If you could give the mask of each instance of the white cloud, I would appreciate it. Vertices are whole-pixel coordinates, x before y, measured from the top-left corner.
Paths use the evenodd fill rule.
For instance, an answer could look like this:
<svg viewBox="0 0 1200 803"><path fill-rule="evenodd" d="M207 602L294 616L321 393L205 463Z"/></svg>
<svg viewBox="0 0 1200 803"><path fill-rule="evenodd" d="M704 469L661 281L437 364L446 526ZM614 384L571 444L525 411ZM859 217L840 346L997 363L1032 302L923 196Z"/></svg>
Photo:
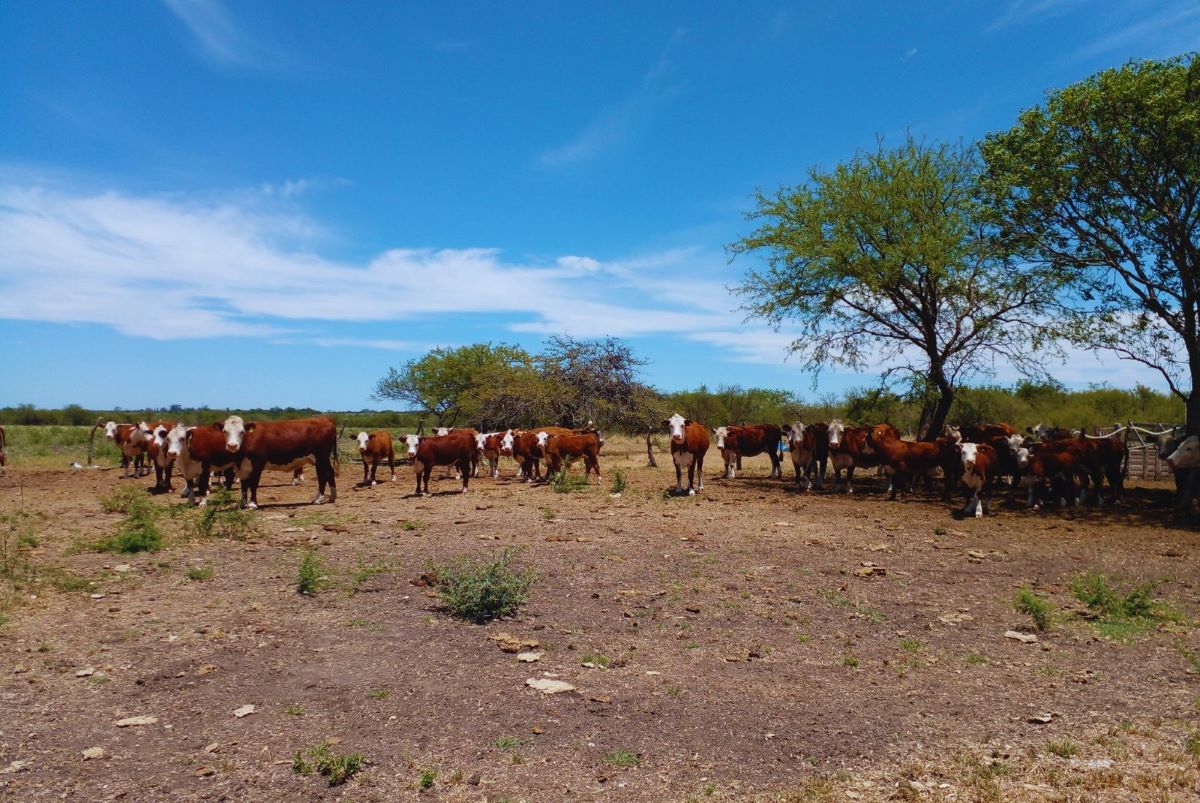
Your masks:
<svg viewBox="0 0 1200 803"><path fill-rule="evenodd" d="M1075 51L1072 55L1073 61L1085 61L1112 53L1119 55L1122 59L1132 56L1146 58L1175 54L1195 49L1200 38L1200 6L1190 2L1165 5L1155 14L1144 17L1140 15L1121 19L1113 25L1114 31Z"/></svg>
<svg viewBox="0 0 1200 803"><path fill-rule="evenodd" d="M239 26L221 0L163 0L165 5L189 30L204 56L218 65L231 66L269 67L280 64L282 53L251 36Z"/></svg>
<svg viewBox="0 0 1200 803"><path fill-rule="evenodd" d="M665 92L664 84L671 71L670 53L683 36L683 29L677 29L672 35L657 62L644 76L638 87L624 99L596 115L575 138L565 144L543 151L537 158L538 165L547 169L561 168L585 162L621 145L633 137L638 128L646 124L650 115Z"/></svg>
<svg viewBox="0 0 1200 803"><path fill-rule="evenodd" d="M920 51L915 47L910 48L901 56L900 61L902 62L906 62L913 58Z"/></svg>

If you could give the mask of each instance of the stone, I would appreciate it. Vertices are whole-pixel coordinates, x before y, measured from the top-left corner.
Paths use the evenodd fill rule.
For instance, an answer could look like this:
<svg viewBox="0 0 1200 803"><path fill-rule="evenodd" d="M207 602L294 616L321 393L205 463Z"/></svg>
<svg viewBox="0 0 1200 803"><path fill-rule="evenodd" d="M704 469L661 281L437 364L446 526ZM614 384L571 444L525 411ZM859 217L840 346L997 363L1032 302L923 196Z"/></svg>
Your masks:
<svg viewBox="0 0 1200 803"><path fill-rule="evenodd" d="M531 678L526 680L527 686L548 695L574 691L575 687L569 683L563 681L544 678Z"/></svg>
<svg viewBox="0 0 1200 803"><path fill-rule="evenodd" d="M95 746L83 750L81 754L84 761L93 760L105 758L106 752L103 747Z"/></svg>

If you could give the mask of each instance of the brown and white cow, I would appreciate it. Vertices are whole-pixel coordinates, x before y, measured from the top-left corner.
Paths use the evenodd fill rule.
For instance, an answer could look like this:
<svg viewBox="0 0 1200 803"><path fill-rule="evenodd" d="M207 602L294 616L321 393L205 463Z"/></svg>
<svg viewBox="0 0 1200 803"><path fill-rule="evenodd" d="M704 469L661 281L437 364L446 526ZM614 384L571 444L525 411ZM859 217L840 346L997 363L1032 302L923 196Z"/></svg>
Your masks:
<svg viewBox="0 0 1200 803"><path fill-rule="evenodd" d="M766 453L771 461L771 471L768 478L782 478L780 446L782 435L780 426L772 424L758 424L743 426L724 426L714 429L717 447L721 452L724 462L726 479L734 479L741 457L751 457Z"/></svg>
<svg viewBox="0 0 1200 803"><path fill-rule="evenodd" d="M805 424L797 421L782 428L783 433L787 440L790 458L793 463L796 474L796 481L799 486L802 474L807 482L805 491L814 487L813 475L816 475L815 488L820 491L829 458L829 426L824 423Z"/></svg>
<svg viewBox="0 0 1200 803"><path fill-rule="evenodd" d="M707 430L703 425L685 418L677 413L670 418L663 421L663 425L668 431L671 441L671 456L676 469L677 483L675 494L693 496L698 491L703 491L703 466L704 458L710 444L710 440ZM682 484L682 471L685 466L688 472L688 484L686 492ZM699 483L695 484L698 477Z"/></svg>
<svg viewBox="0 0 1200 803"><path fill-rule="evenodd" d="M481 460L487 460L489 467L489 475L493 478L499 478L499 460L504 451L504 439L512 430L504 432L482 433L476 436L477 447ZM511 447L508 452L511 457Z"/></svg>
<svg viewBox="0 0 1200 803"><path fill-rule="evenodd" d="M519 476L522 482L527 482L531 480L540 480L542 476L540 467L541 461L545 456L542 447L539 442L537 433L530 431L513 431L506 435L506 441L511 435L511 441L508 441L508 450L519 468Z"/></svg>
<svg viewBox="0 0 1200 803"><path fill-rule="evenodd" d="M599 430L594 430L579 434L550 434L543 430L537 433L538 444L542 449L547 461L547 479L561 471L566 471L566 461L582 457L585 467L585 480L590 479L590 473L594 470L599 484L602 480L598 457L603 442Z"/></svg>
<svg viewBox="0 0 1200 803"><path fill-rule="evenodd" d="M161 421L150 426L150 441L148 447L148 456L155 469L154 493L165 493L172 490L171 478L176 457L167 450L167 433L176 426L175 422Z"/></svg>
<svg viewBox="0 0 1200 803"><path fill-rule="evenodd" d="M318 493L313 504L325 504L327 486L329 491L328 502L336 502L336 476L333 460L337 437L336 423L327 416L289 420L245 423L239 416L229 416L223 424L227 452L238 455L237 467L242 486L242 507L257 508L257 493L262 473L269 464L285 466L310 457L314 460L318 482Z"/></svg>
<svg viewBox="0 0 1200 803"><path fill-rule="evenodd" d="M391 433L385 430L379 430L371 433L365 431L359 432L356 438L359 450L363 463L364 474L362 482L363 486L376 486L376 474L380 462L386 460L391 474L391 481L396 482L395 457Z"/></svg>
<svg viewBox="0 0 1200 803"><path fill-rule="evenodd" d="M211 471L225 472L227 488L232 485L233 469L238 455L226 450L226 441L222 422L216 422L209 425L189 427L179 423L168 432L166 437L167 451L174 459L185 482L184 496L202 506L206 507Z"/></svg>
<svg viewBox="0 0 1200 803"><path fill-rule="evenodd" d="M1010 437L1018 433L1012 425L1005 422L999 423L987 423L957 427L959 426L946 425L944 435L955 438L958 442L977 443L989 443L993 438L1002 437Z"/></svg>
<svg viewBox="0 0 1200 803"><path fill-rule="evenodd" d="M973 515L978 518L990 512L991 474L996 463L997 454L991 445L967 442L960 445L962 469L961 474L962 482L970 492L966 505L963 509L964 515Z"/></svg>
<svg viewBox="0 0 1200 803"><path fill-rule="evenodd" d="M130 424L119 424L114 421L108 421L105 426L105 436L116 444L121 452L122 460L121 464L123 471L122 478L130 478L129 470L131 462L134 470L134 477L139 478L150 471L145 465L145 461L150 439L150 434L149 430L140 425Z"/></svg>
<svg viewBox="0 0 1200 803"><path fill-rule="evenodd" d="M839 419L833 419L828 426L828 439L830 460L834 471L834 485L835 491L841 479L841 471L846 470L846 493L854 494L852 483L854 471L858 468L869 469L880 465L879 457L868 442L867 437L872 427L848 427ZM889 427L898 439L900 433L890 425L884 425ZM892 479L889 472L889 489L892 485Z"/></svg>
<svg viewBox="0 0 1200 803"><path fill-rule="evenodd" d="M416 495L421 497L423 485L425 495L429 495L429 479L434 466L455 466L462 480L462 494L467 492L470 477L472 461L477 454L477 445L473 431L463 431L419 439L413 450L414 470L416 477ZM413 436L408 436L411 449Z"/></svg>
<svg viewBox="0 0 1200 803"><path fill-rule="evenodd" d="M889 499L896 500L899 488L910 488L913 480L918 476L930 478L946 464L944 447L936 443L902 440L893 426L886 424L878 424L871 428L867 436L867 443L878 456L879 463L893 475Z"/></svg>

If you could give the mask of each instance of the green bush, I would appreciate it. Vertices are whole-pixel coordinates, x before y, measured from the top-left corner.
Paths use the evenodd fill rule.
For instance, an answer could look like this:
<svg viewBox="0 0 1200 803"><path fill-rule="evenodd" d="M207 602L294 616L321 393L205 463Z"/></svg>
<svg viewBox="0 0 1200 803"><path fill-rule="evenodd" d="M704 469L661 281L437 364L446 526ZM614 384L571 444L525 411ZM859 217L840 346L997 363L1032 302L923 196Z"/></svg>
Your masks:
<svg viewBox="0 0 1200 803"><path fill-rule="evenodd" d="M1069 588L1075 597L1097 615L1107 618L1143 618L1155 616L1156 604L1153 598L1154 583L1146 583L1135 586L1126 592L1122 592L1113 587L1111 579L1102 573L1089 572L1075 576L1069 583Z"/></svg>
<svg viewBox="0 0 1200 803"><path fill-rule="evenodd" d="M1019 589L1014 599L1014 606L1017 611L1030 616L1036 628L1040 631L1047 631L1050 626L1050 618L1053 606L1049 601L1038 595L1027 586Z"/></svg>
<svg viewBox="0 0 1200 803"><path fill-rule="evenodd" d="M123 484L116 487L111 491L100 497L100 503L103 511L107 513L128 513L133 509L141 508L149 504L145 489L139 485L133 484Z"/></svg>
<svg viewBox="0 0 1200 803"><path fill-rule="evenodd" d="M587 479L583 474L570 474L566 465L554 476L551 486L556 493L569 493L583 490L587 488Z"/></svg>
<svg viewBox="0 0 1200 803"><path fill-rule="evenodd" d="M156 551L163 546L163 535L158 525L160 508L148 499L144 489L136 488L134 493L119 491L112 493L103 504L122 510L125 514L114 535L99 541L96 546L99 550L117 553L134 553L146 551Z"/></svg>
<svg viewBox="0 0 1200 803"><path fill-rule="evenodd" d="M191 531L194 536L202 538L216 537L234 540L246 540L258 533L258 521L252 511L241 509L237 500L232 492L220 485L210 493L205 508L195 508L195 518L191 524Z"/></svg>
<svg viewBox="0 0 1200 803"><path fill-rule="evenodd" d="M297 580L297 591L302 594L311 595L316 593L324 583L323 566L315 551L310 549L306 551L299 566Z"/></svg>
<svg viewBox="0 0 1200 803"><path fill-rule="evenodd" d="M436 590L444 606L455 617L478 623L515 613L526 600L529 589L537 577L532 571L515 569L511 564L519 549L508 549L497 555L482 558L460 557L441 565L434 565L429 568L429 575L437 577Z"/></svg>
<svg viewBox="0 0 1200 803"><path fill-rule="evenodd" d="M338 755L331 750L329 744L324 742L311 748L306 752L298 750L293 759L293 769L297 774L308 775L315 771L327 778L330 786L337 786L344 783L361 769L364 763L364 756L360 753L345 755Z"/></svg>
<svg viewBox="0 0 1200 803"><path fill-rule="evenodd" d="M627 489L628 485L627 477L624 471L617 469L613 471L613 477L611 489L611 493L616 494L621 494Z"/></svg>

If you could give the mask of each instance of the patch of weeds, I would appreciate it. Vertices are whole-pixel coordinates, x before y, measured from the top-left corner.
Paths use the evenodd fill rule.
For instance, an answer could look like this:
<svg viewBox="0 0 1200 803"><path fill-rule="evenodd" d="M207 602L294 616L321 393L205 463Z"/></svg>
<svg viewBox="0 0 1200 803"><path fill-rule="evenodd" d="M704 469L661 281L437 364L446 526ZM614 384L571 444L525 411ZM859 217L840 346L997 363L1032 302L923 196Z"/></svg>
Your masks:
<svg viewBox="0 0 1200 803"><path fill-rule="evenodd" d="M1049 601L1037 594L1027 586L1023 586L1017 592L1013 601L1014 608L1019 612L1030 616L1036 629L1040 631L1045 631L1049 629L1051 622L1051 613L1054 607Z"/></svg>
<svg viewBox="0 0 1200 803"><path fill-rule="evenodd" d="M390 690L381 688L382 689L375 689L370 691L367 696L371 699L376 700L384 700L390 697Z"/></svg>
<svg viewBox="0 0 1200 803"><path fill-rule="evenodd" d="M423 791L429 789L433 786L437 776L437 772L432 769L427 769L422 771L418 779L417 785L418 789Z"/></svg>
<svg viewBox="0 0 1200 803"><path fill-rule="evenodd" d="M163 546L163 535L157 522L161 510L142 492L140 496L131 498L125 508L125 516L118 526L116 534L96 542L96 548L102 551L117 553L132 553L156 551Z"/></svg>
<svg viewBox="0 0 1200 803"><path fill-rule="evenodd" d="M354 618L347 623L349 627L361 628L365 628L369 626L370 622L363 618Z"/></svg>
<svg viewBox="0 0 1200 803"><path fill-rule="evenodd" d="M690 650L698 649L702 646L696 642L689 642L685 647Z"/></svg>
<svg viewBox="0 0 1200 803"><path fill-rule="evenodd" d="M588 487L588 482L586 476L579 474L572 474L568 472L568 467L564 466L555 476L551 484L554 491L558 493L571 493L584 490Z"/></svg>
<svg viewBox="0 0 1200 803"><path fill-rule="evenodd" d="M401 529L405 531L415 531L424 528L426 525L422 522L418 520L412 520L404 519L399 522Z"/></svg>
<svg viewBox="0 0 1200 803"><path fill-rule="evenodd" d="M673 697L680 697L683 693L683 687L676 685L670 685L664 689L667 694Z"/></svg>
<svg viewBox="0 0 1200 803"><path fill-rule="evenodd" d="M1067 740L1049 741L1046 746L1046 750L1051 754L1063 758L1071 758L1078 754L1079 750L1079 746L1074 742Z"/></svg>
<svg viewBox="0 0 1200 803"><path fill-rule="evenodd" d="M1161 622L1172 622L1185 621L1183 617L1168 604L1153 597L1154 583L1142 583L1123 591L1115 587L1114 580L1101 573L1089 572L1074 576L1068 586L1075 598L1086 605L1099 632L1107 638L1125 640L1151 629Z"/></svg>
<svg viewBox="0 0 1200 803"><path fill-rule="evenodd" d="M85 591L93 586L93 582L85 577L71 573L58 567L44 569L39 572L39 577L49 583L55 590L66 593Z"/></svg>
<svg viewBox="0 0 1200 803"><path fill-rule="evenodd" d="M862 618L875 624L880 624L886 621L886 615L877 609L868 606L858 605L855 612Z"/></svg>
<svg viewBox="0 0 1200 803"><path fill-rule="evenodd" d="M258 520L252 511L241 509L232 492L221 485L209 494L206 506L198 509L190 525L190 531L193 536L200 538L216 537L244 541L257 534L259 530Z"/></svg>
<svg viewBox="0 0 1200 803"><path fill-rule="evenodd" d="M502 751L506 751L514 749L522 745L522 740L516 737L510 736L501 736L496 739L494 744L496 748Z"/></svg>
<svg viewBox="0 0 1200 803"><path fill-rule="evenodd" d="M43 653L48 653L53 651L53 647L48 642L44 641L40 643L38 648L38 652Z"/></svg>
<svg viewBox="0 0 1200 803"><path fill-rule="evenodd" d="M323 566L315 551L311 549L306 551L299 566L296 586L299 593L309 595L315 594L324 584L326 579L323 573Z"/></svg>
<svg viewBox="0 0 1200 803"><path fill-rule="evenodd" d="M520 549L508 549L488 557L461 556L442 564L430 566L429 571L438 577L436 591L442 603L453 616L477 623L482 623L495 618L514 614L527 599L529 590L537 576L532 570L514 568L513 561Z"/></svg>
<svg viewBox="0 0 1200 803"><path fill-rule="evenodd" d="M333 752L327 742L323 742L305 751L297 751L293 760L293 769L297 774L308 775L314 771L327 778L330 787L343 784L359 771L365 762L362 753L339 755Z"/></svg>
<svg viewBox="0 0 1200 803"><path fill-rule="evenodd" d="M306 712L304 706L298 703L291 703L283 709L285 714L292 716L300 717L304 716Z"/></svg>
<svg viewBox="0 0 1200 803"><path fill-rule="evenodd" d="M843 608L850 607L854 604L851 598L837 591L828 591L823 594L830 603L835 607Z"/></svg>
<svg viewBox="0 0 1200 803"><path fill-rule="evenodd" d="M610 492L614 494L621 494L628 488L628 481L627 476L624 471L618 469L613 471L613 477Z"/></svg>
<svg viewBox="0 0 1200 803"><path fill-rule="evenodd" d="M1186 753L1194 758L1200 758L1200 731L1190 733L1185 742L1184 748Z"/></svg>
<svg viewBox="0 0 1200 803"><path fill-rule="evenodd" d="M810 634L802 633L796 633L796 639L798 643L804 644L808 643L812 640L812 636Z"/></svg>
<svg viewBox="0 0 1200 803"><path fill-rule="evenodd" d="M624 749L619 749L605 754L603 758L604 762L617 767L636 767L640 765L641 759L640 755Z"/></svg>
<svg viewBox="0 0 1200 803"><path fill-rule="evenodd" d="M1185 660L1190 664L1194 671L1200 674L1200 657L1181 643L1176 645L1176 649ZM1200 698L1198 698L1198 708L1200 708Z"/></svg>
<svg viewBox="0 0 1200 803"><path fill-rule="evenodd" d="M193 567L188 570L186 574L187 578L194 581L206 581L212 578L214 574L214 569L210 566L203 566L201 567Z"/></svg>
<svg viewBox="0 0 1200 803"><path fill-rule="evenodd" d="M549 507L543 507L541 511L542 518L546 521L553 521L557 515L555 510Z"/></svg>
<svg viewBox="0 0 1200 803"><path fill-rule="evenodd" d="M847 667L854 668L859 666L860 662L859 658L851 653L847 653L841 660L841 664Z"/></svg>
<svg viewBox="0 0 1200 803"><path fill-rule="evenodd" d="M107 513L129 513L132 508L146 502L147 495L144 489L138 484L125 484L116 487L106 495L101 496L99 500L103 511Z"/></svg>
<svg viewBox="0 0 1200 803"><path fill-rule="evenodd" d="M924 648L925 645L919 639L911 638L905 638L900 641L900 648L909 653L915 654L921 652Z"/></svg>
<svg viewBox="0 0 1200 803"><path fill-rule="evenodd" d="M581 663L588 664L592 664L598 668L608 668L610 664L610 659L604 655L598 654L589 654L582 655L581 659Z"/></svg>
<svg viewBox="0 0 1200 803"><path fill-rule="evenodd" d="M35 580L35 572L29 559L30 551L38 545L37 515L21 509L0 517L0 609L5 608L16 599L20 592L25 591Z"/></svg>

